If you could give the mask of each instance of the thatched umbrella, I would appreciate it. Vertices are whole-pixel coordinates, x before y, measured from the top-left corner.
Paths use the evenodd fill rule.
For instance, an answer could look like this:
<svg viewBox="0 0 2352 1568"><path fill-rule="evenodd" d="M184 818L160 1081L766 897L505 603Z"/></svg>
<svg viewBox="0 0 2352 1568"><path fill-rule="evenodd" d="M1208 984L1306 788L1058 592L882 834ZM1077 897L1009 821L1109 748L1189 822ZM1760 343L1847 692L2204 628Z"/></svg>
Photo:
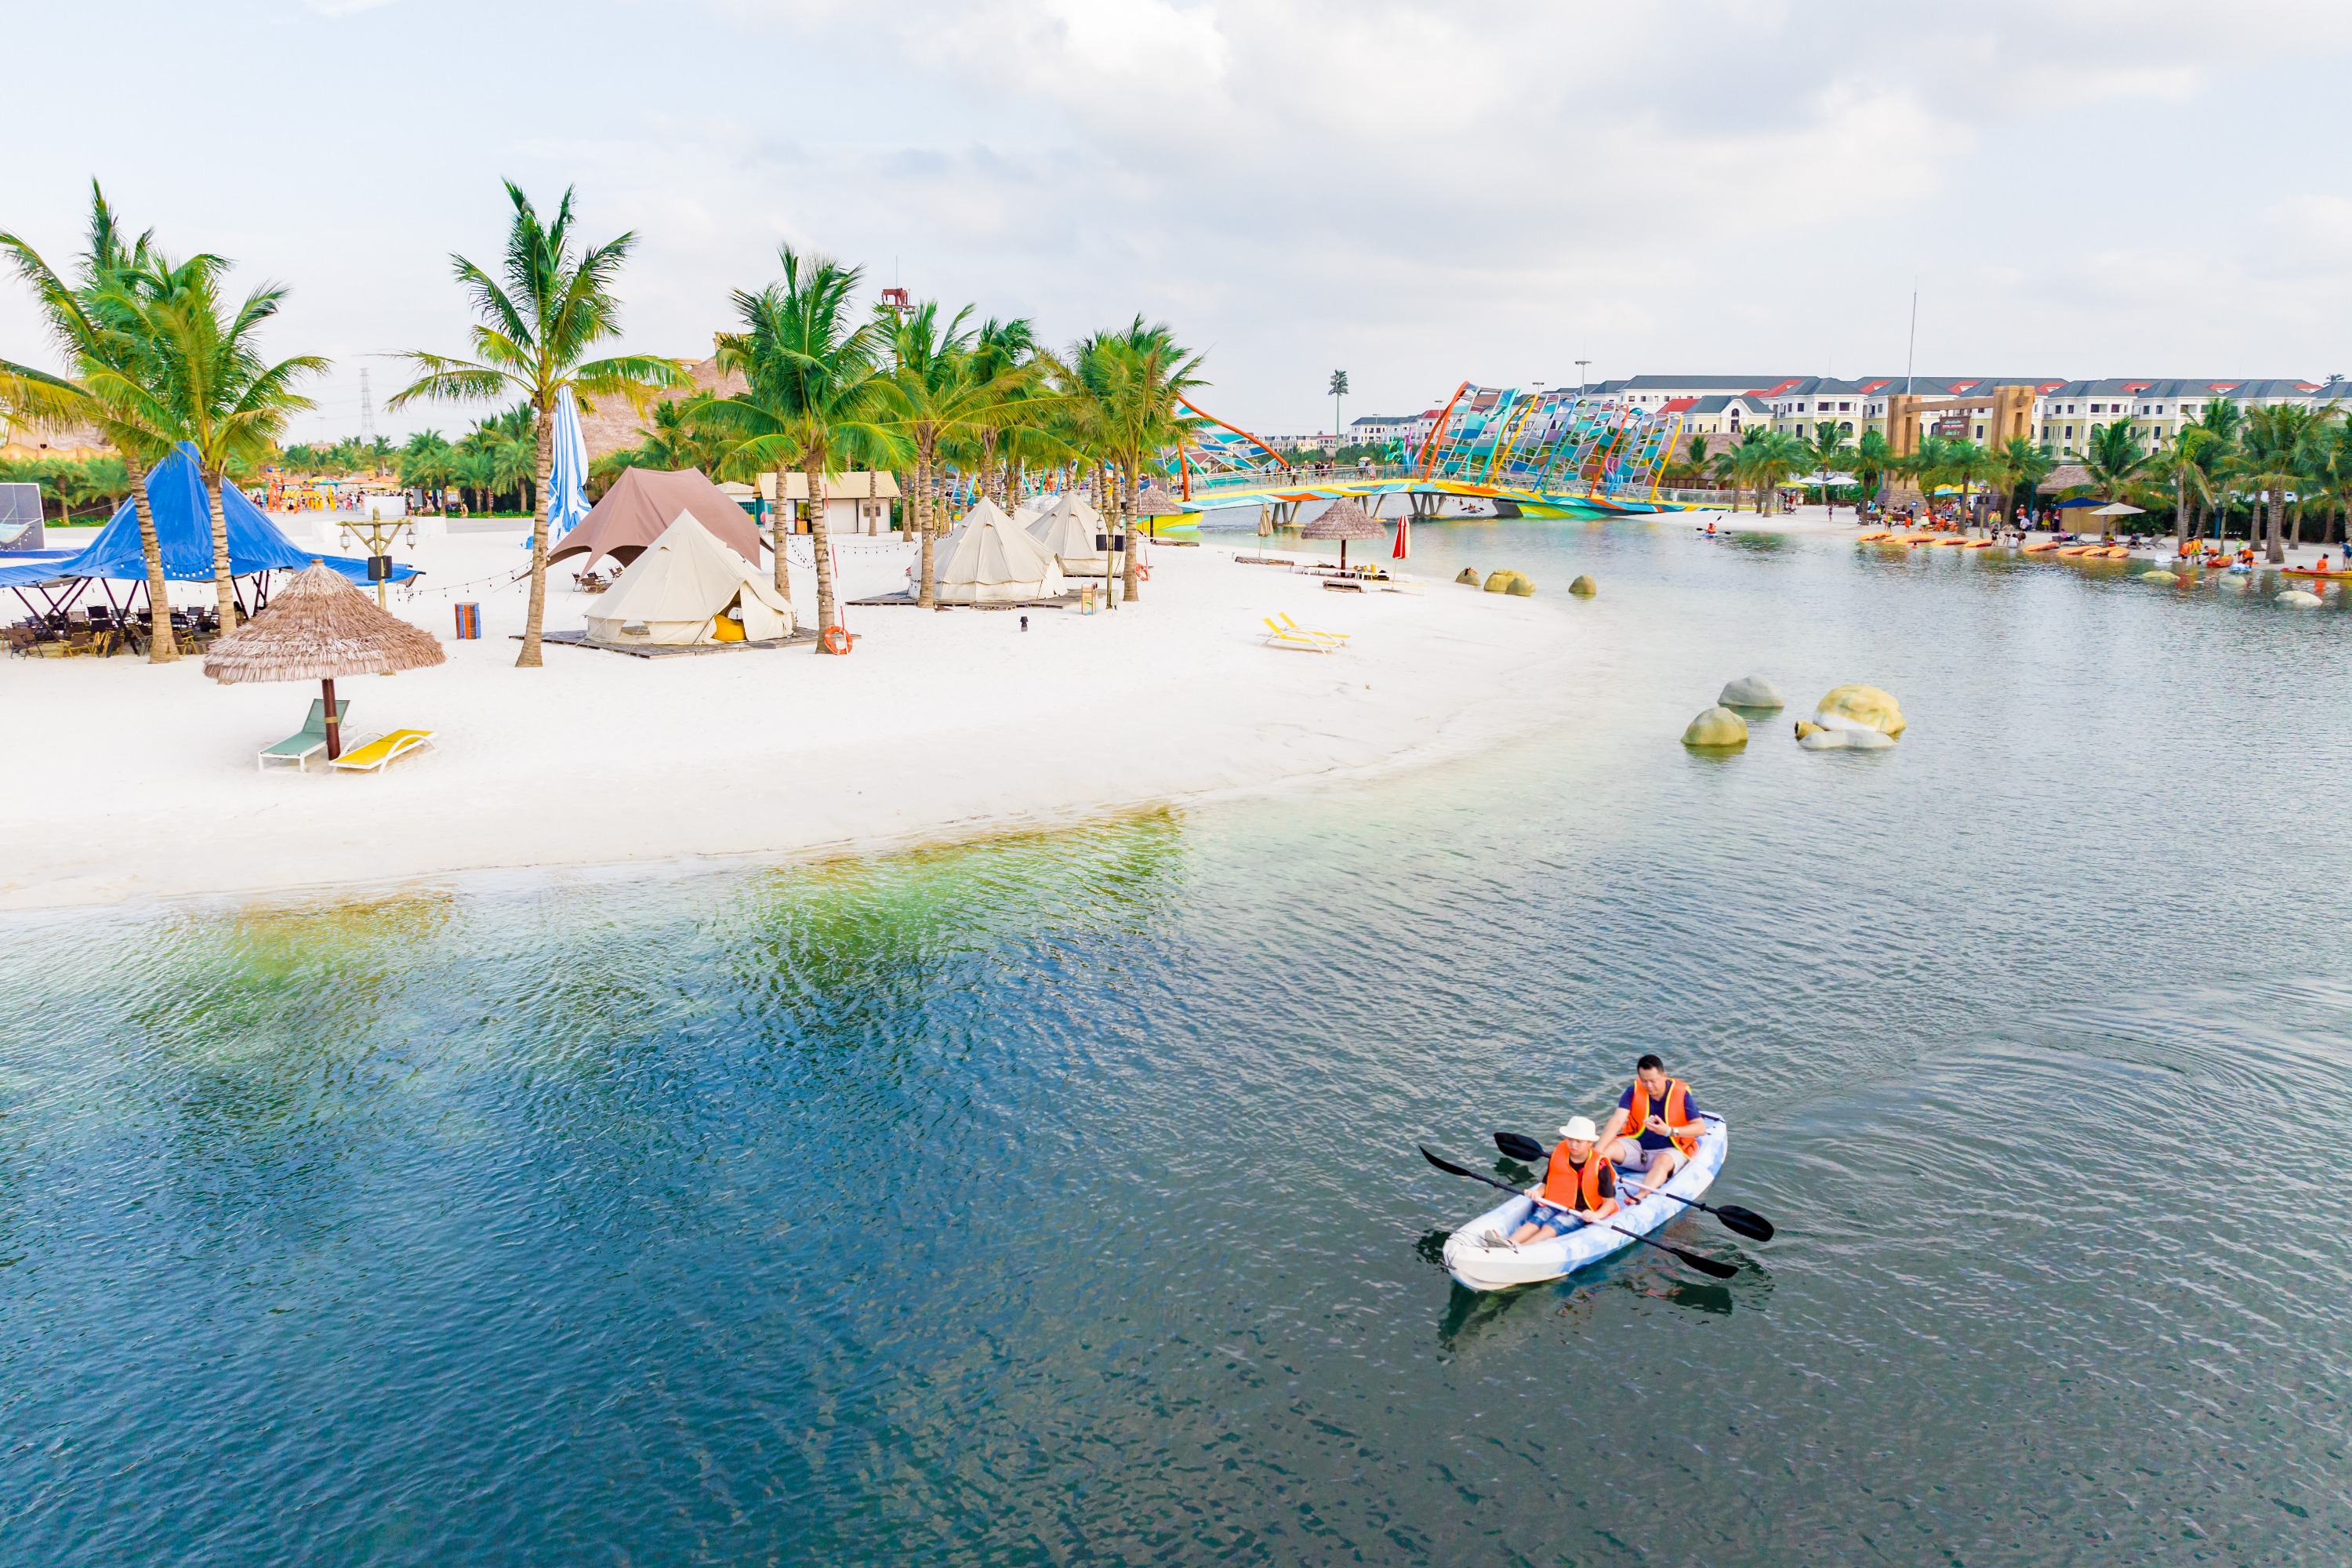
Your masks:
<svg viewBox="0 0 2352 1568"><path fill-rule="evenodd" d="M1385 537L1385 531L1351 498L1342 497L1298 531L1302 539L1339 541L1340 546L1340 566L1346 567L1347 544L1351 540L1374 540Z"/></svg>
<svg viewBox="0 0 2352 1568"><path fill-rule="evenodd" d="M341 753L334 682L341 676L392 673L441 664L446 655L432 635L386 612L335 572L314 561L246 626L215 642L205 656L204 673L220 682L322 680L328 757Z"/></svg>
<svg viewBox="0 0 2352 1568"><path fill-rule="evenodd" d="M1186 509L1162 495L1147 492L1139 495L1135 510L1137 515L1146 519L1155 520L1161 517L1184 515ZM1146 526L1150 537L1156 538L1156 521Z"/></svg>

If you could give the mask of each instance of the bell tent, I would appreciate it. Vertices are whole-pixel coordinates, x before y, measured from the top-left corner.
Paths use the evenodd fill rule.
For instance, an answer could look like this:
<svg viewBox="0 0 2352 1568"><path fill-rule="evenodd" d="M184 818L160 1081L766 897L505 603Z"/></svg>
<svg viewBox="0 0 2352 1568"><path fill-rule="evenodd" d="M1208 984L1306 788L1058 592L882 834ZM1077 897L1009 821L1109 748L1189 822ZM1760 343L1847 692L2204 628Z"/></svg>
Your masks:
<svg viewBox="0 0 2352 1568"><path fill-rule="evenodd" d="M1043 548L1055 557L1066 575L1101 576L1108 574L1108 552L1097 548L1097 538L1104 529L1100 514L1081 496L1065 491L1049 509L1026 526L1026 533Z"/></svg>
<svg viewBox="0 0 2352 1568"><path fill-rule="evenodd" d="M585 620L589 639L612 644L690 645L727 640L767 641L789 636L794 625L793 611L764 574L725 545L691 513L682 509L668 529L639 552L609 590L597 597ZM724 615L740 626L740 637L724 636L718 621Z"/></svg>
<svg viewBox="0 0 2352 1568"><path fill-rule="evenodd" d="M982 498L947 538L936 566L939 600L950 604L1010 604L1056 598L1065 592L1064 571L1055 556L1014 523L991 499Z"/></svg>
<svg viewBox="0 0 2352 1568"><path fill-rule="evenodd" d="M761 563L760 534L743 509L698 469L667 471L627 468L580 523L550 548L550 562L584 553L583 568L608 555L625 568L668 530L681 512L690 513L716 539L755 567Z"/></svg>

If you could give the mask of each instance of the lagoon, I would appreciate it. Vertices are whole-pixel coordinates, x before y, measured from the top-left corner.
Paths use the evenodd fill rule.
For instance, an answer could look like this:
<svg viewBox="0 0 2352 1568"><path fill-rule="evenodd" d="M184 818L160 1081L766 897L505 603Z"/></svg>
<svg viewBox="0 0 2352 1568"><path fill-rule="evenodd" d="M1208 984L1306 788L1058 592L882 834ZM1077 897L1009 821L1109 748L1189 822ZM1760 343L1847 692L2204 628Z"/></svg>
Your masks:
<svg viewBox="0 0 2352 1568"><path fill-rule="evenodd" d="M0 984L0 1557L29 1563L2299 1563L2352 1556L2346 1472L2352 994L2338 801L2352 736L2341 608L2298 613L2223 590L2152 591L2115 572L1762 533L1706 542L1675 523L1470 522L1415 531L1423 574L1517 565L1593 631L1528 740L1413 773L923 853L781 869L459 879L348 900L214 903L10 918ZM1415 1142L1488 1163L1487 1134L1600 1110L1643 1049L1659 1049L1733 1125L1720 1195L1773 1215L1780 1238L1752 1247L1689 1217L1666 1238L1747 1266L1718 1288L1652 1254L1506 1297L1458 1293L1434 1248L1484 1198L1420 1163ZM1848 679L1895 691L1912 728L1890 752L1807 754L1770 723L1736 757L1689 755L1675 740L1727 678L1755 670L1803 702ZM1601 583L1590 605L1557 594L1578 570Z"/></svg>

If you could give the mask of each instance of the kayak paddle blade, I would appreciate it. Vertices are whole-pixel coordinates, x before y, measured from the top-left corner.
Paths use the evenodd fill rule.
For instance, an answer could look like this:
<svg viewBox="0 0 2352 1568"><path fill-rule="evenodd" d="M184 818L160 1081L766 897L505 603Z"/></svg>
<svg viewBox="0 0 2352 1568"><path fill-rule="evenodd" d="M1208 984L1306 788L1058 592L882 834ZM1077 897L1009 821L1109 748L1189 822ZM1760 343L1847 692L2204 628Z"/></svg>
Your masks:
<svg viewBox="0 0 2352 1568"><path fill-rule="evenodd" d="M1712 1210L1727 1228L1736 1233L1758 1241L1770 1241L1776 1229L1767 1218L1740 1205L1723 1205Z"/></svg>
<svg viewBox="0 0 2352 1568"><path fill-rule="evenodd" d="M1738 1268L1683 1249L1668 1247L1679 1259L1702 1273L1717 1279L1727 1279L1734 1278L1738 1272Z"/></svg>
<svg viewBox="0 0 2352 1568"><path fill-rule="evenodd" d="M1511 1158L1530 1163L1549 1158L1549 1151L1531 1138L1513 1132L1497 1132L1493 1135L1497 1151Z"/></svg>

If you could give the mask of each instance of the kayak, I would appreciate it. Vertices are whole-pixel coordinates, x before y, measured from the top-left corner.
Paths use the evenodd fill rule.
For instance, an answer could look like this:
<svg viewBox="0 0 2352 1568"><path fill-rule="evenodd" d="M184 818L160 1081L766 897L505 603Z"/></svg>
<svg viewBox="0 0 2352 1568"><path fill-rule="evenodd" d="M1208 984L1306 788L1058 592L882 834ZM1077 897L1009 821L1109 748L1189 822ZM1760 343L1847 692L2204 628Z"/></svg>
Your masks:
<svg viewBox="0 0 2352 1568"><path fill-rule="evenodd" d="M2314 568L2282 568L2284 575L2330 580L2338 580L2352 578L2352 572L2336 571L2320 571Z"/></svg>
<svg viewBox="0 0 2352 1568"><path fill-rule="evenodd" d="M1501 1290L1561 1278L1635 1246L1634 1240L1612 1227L1648 1236L1688 1210L1686 1205L1655 1194L1612 1215L1605 1226L1576 1228L1564 1235L1511 1248L1482 1247L1478 1239L1491 1229L1507 1237L1524 1223L1535 1205L1526 1195L1514 1196L1456 1229L1444 1247L1444 1262L1456 1283L1475 1291ZM1727 1125L1718 1117L1705 1115L1708 1128L1693 1157L1665 1184L1664 1193L1691 1199L1702 1198L1722 1166L1727 1148ZM1640 1177L1620 1169L1621 1203Z"/></svg>

